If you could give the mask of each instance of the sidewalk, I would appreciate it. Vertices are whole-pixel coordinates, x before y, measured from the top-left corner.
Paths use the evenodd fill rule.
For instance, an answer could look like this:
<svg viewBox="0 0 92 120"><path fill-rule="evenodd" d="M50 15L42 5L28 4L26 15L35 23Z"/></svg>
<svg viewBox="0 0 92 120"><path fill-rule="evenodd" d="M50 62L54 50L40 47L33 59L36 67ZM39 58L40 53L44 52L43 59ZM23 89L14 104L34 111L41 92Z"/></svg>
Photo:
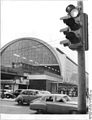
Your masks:
<svg viewBox="0 0 92 120"><path fill-rule="evenodd" d="M0 98L0 101L9 101L14 102L16 100L14 99L8 98L10 99L4 98L5 99Z"/></svg>

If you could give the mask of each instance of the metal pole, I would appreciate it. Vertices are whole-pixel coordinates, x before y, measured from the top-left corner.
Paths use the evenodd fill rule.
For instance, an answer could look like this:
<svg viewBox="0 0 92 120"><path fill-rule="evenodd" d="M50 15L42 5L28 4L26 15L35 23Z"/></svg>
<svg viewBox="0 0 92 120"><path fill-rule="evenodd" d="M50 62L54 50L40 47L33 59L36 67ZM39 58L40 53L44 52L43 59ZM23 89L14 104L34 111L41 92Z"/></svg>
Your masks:
<svg viewBox="0 0 92 120"><path fill-rule="evenodd" d="M79 76L78 74L79 79L78 84L78 107L79 113L86 113L86 85L85 72L85 54L84 50L80 50L82 51L78 51L78 72Z"/></svg>
<svg viewBox="0 0 92 120"><path fill-rule="evenodd" d="M84 29L81 30L83 31L80 31L82 34L83 47L79 50L78 51L78 78L79 76L78 81L78 109L79 113L84 114L86 113L86 85L85 70L85 45L84 38L85 40L84 35ZM83 13L83 2L82 1L78 1L77 5L78 3L78 6L82 7L81 8L81 13ZM83 22L83 18L80 18L82 22ZM84 27L84 26L85 25L81 26Z"/></svg>

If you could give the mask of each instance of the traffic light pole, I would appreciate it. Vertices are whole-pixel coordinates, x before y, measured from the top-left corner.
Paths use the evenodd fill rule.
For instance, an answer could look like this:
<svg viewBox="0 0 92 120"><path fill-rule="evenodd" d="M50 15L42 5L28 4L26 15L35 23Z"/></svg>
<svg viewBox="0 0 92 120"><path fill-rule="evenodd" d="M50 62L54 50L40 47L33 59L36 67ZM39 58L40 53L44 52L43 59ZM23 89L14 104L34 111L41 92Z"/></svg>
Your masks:
<svg viewBox="0 0 92 120"><path fill-rule="evenodd" d="M79 52L78 50L78 75L79 73L78 78L79 76L78 81L78 107L79 113L86 113L86 85L85 72L85 51L84 50L80 50Z"/></svg>
<svg viewBox="0 0 92 120"><path fill-rule="evenodd" d="M77 7L75 7L75 6L71 4L67 6L66 11L68 13L67 16L59 18L61 19L59 20L63 20L63 21L68 27L68 29L66 28L60 30L60 32L63 32L66 37L67 40L62 41L59 43L65 45L63 46L67 46L72 50L77 50L78 54L78 110L80 114L85 114L86 112L86 86L85 69L85 50L88 50L88 15L85 13L83 13L83 1L78 1L77 3Z"/></svg>
<svg viewBox="0 0 92 120"><path fill-rule="evenodd" d="M85 70L85 42L84 44L83 42L83 47L77 51L78 53L78 109L79 113L84 114L86 113L86 85ZM81 13L83 13L83 2L82 1L78 1L77 5L81 7ZM84 31L83 30L85 29L82 29L81 34L82 32L82 41L84 42L85 41L84 38L85 40L84 35ZM83 18L81 18L82 23L83 22ZM83 26L84 28L84 25Z"/></svg>

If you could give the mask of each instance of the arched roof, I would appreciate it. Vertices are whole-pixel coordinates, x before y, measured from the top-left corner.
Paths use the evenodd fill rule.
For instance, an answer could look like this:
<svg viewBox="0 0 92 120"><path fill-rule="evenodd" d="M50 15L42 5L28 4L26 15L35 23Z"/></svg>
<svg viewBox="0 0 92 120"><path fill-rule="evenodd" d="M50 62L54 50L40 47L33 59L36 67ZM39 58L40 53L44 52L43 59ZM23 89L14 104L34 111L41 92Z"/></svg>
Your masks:
<svg viewBox="0 0 92 120"><path fill-rule="evenodd" d="M4 53L4 51L6 51L10 46L14 45L15 43L19 43L20 41L25 41L26 42L26 41L34 41L36 43L36 45L32 47L38 47L39 48L39 45L41 49L43 50L41 47L43 46L48 49L55 58L57 62L56 64L58 64L60 68L60 74L62 70L61 70L61 63L60 63L60 60L56 51L55 51L55 49L48 44L46 42L42 41L43 40L37 39L37 38L32 38L32 37L24 37L24 38L19 38L19 39L16 39L12 41L5 45L4 47L1 48L1 58ZM28 44L28 43L27 43ZM43 51L44 52L44 51ZM45 53L44 54L45 54ZM53 60L53 59L52 60Z"/></svg>

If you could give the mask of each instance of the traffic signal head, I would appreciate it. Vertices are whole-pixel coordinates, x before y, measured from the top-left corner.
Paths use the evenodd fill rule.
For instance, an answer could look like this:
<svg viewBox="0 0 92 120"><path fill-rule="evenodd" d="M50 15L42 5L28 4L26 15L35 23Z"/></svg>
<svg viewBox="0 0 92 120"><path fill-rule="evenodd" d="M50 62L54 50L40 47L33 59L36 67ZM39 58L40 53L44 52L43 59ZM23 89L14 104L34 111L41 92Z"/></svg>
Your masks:
<svg viewBox="0 0 92 120"><path fill-rule="evenodd" d="M71 4L66 7L67 16L59 18L61 19L59 20L63 20L63 22L69 27L61 29L60 32L63 32L67 40L65 40L62 42L61 40L60 44L64 44L62 45L67 46L71 49L74 50L84 50L82 49L88 50L88 15L85 13L83 13L83 9L80 1L80 5L79 3L77 7L75 7L75 6Z"/></svg>
<svg viewBox="0 0 92 120"><path fill-rule="evenodd" d="M75 19L71 17L72 18L64 19L63 18L63 22L67 25L68 25L70 29L76 31L74 30L78 30L81 26L79 22L78 24Z"/></svg>
<svg viewBox="0 0 92 120"><path fill-rule="evenodd" d="M69 46L70 49L75 50L80 49L80 48L82 45L81 33L83 32L81 32L82 26L80 19L81 17L80 9L79 8L74 6L75 5L68 5L66 9L67 14L68 12L67 17L63 17L60 19L64 21L63 22L68 26L68 29L66 30L63 29L64 31L61 30L64 34L67 40L68 39L70 42L71 43L66 46Z"/></svg>
<svg viewBox="0 0 92 120"><path fill-rule="evenodd" d="M77 35L76 37L76 34L73 32L64 31L64 33L66 36L66 38L71 42L69 43L75 44L79 43L81 41L80 36Z"/></svg>
<svg viewBox="0 0 92 120"><path fill-rule="evenodd" d="M79 14L79 9L73 5L71 4L72 5L68 5L66 9L66 12L72 17L77 17Z"/></svg>

